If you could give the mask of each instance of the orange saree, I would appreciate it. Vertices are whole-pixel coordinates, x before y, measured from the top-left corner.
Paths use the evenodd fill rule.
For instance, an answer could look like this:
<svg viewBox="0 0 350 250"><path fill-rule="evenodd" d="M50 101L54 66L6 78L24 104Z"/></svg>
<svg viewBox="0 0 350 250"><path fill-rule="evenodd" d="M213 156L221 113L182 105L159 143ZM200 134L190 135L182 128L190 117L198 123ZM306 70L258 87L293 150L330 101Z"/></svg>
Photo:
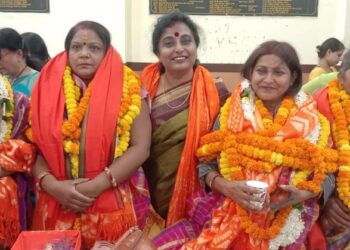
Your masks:
<svg viewBox="0 0 350 250"><path fill-rule="evenodd" d="M199 144L199 138L211 129L219 108L219 99L214 80L208 71L201 66L197 66L192 80L187 128L185 145L183 149L179 166L177 171L174 190L169 207L167 222L167 227L185 217L185 212L186 200L191 197L193 193L199 190L200 186L198 178L198 172L196 168L197 162L195 155L195 151ZM151 99L155 97L160 82L159 63L154 63L145 68L141 76L141 81L146 90L148 91Z"/></svg>
<svg viewBox="0 0 350 250"><path fill-rule="evenodd" d="M124 66L118 53L110 46L91 83L94 87L92 89L89 108L86 117L86 129L82 133L85 138L85 144L81 146L85 157L85 172L78 177L93 178L107 168L114 157L114 143L116 136L117 119L121 104L124 75ZM66 170L66 161L63 148L63 138L61 130L65 111L65 99L62 81L65 68L68 62L67 53L61 53L50 61L41 73L32 95L32 128L34 141L40 150L47 163L52 174L59 180L65 180L69 176ZM110 188L97 197L93 205L80 215L80 228L84 245L91 246L97 240L115 241L129 228L136 225L136 218L133 206L129 183L125 182L119 183L116 189ZM41 191L38 199L33 221L33 230L51 230L55 229L64 230L72 229L79 215L65 211L55 199L45 192Z"/></svg>
<svg viewBox="0 0 350 250"><path fill-rule="evenodd" d="M283 208L277 212L269 211L258 213L247 212L239 206L230 198L226 198L218 208L213 210L211 224L203 230L199 237L185 244L181 249L228 249L253 250L280 249L280 247L290 249L304 249L307 235L318 216L319 208L316 199L307 200L295 206ZM244 81L236 87L231 97L221 110L220 125L220 130L225 131L240 138L246 138L243 136L262 133L266 123L265 116L257 106L258 104L254 99L248 82ZM272 135L266 132L265 136L270 136L273 141L280 142L296 138L304 138L315 144L321 137L320 121L316 109L316 103L301 91L294 99L293 108L289 108L287 115L281 109L288 109L282 104L280 110L284 121ZM257 180L265 182L269 185L270 200L274 203L286 198L286 194L277 187L281 185L294 185L295 180L300 182L295 175L300 177L299 172L289 168L285 168L277 164L269 171L258 171L242 162L238 163L231 163L236 154L229 155L229 148L224 154L220 154L219 168L224 177L230 179ZM210 144L206 144L201 148L202 158L208 152L216 152L215 148L210 149ZM201 138L207 141L217 140L213 132L213 137ZM263 152L255 152L250 155L255 157ZM305 176L304 182L310 177ZM251 150L245 146L244 150ZM226 171L227 166L232 169ZM225 138L232 137L228 134ZM267 143L262 141L261 144Z"/></svg>

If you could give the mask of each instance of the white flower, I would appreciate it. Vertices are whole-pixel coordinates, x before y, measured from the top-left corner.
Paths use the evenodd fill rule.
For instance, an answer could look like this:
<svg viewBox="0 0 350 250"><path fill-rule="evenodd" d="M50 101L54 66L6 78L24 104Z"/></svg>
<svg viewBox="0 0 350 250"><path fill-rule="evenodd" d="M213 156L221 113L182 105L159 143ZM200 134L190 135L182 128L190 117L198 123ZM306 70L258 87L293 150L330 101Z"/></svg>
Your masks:
<svg viewBox="0 0 350 250"><path fill-rule="evenodd" d="M0 119L0 142L1 144L4 140L7 130L7 124L4 120Z"/></svg>
<svg viewBox="0 0 350 250"><path fill-rule="evenodd" d="M295 97L295 102L298 107L300 107L308 100L308 96L304 91L300 90Z"/></svg>
<svg viewBox="0 0 350 250"><path fill-rule="evenodd" d="M292 210L289 215L285 224L281 230L280 234L269 242L269 250L278 250L280 246L284 247L289 245L295 242L300 236L304 229L304 222L302 219L302 214L300 210L296 209L292 209Z"/></svg>

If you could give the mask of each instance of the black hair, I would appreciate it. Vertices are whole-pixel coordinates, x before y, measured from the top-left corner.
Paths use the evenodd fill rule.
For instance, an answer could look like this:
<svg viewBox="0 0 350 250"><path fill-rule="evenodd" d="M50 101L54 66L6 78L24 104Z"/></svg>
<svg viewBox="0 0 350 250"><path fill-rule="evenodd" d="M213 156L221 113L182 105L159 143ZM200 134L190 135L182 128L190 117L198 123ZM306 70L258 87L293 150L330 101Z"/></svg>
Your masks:
<svg viewBox="0 0 350 250"><path fill-rule="evenodd" d="M328 38L328 39L324 41L321 45L316 46L317 53L319 58L323 58L326 54L328 50L331 50L331 52L341 51L345 49L345 47L343 43L337 39L335 38Z"/></svg>
<svg viewBox="0 0 350 250"><path fill-rule="evenodd" d="M47 63L50 58L47 47L44 41L41 36L35 33L31 32L27 32L22 34L21 35L23 39L24 43L28 50L27 63L28 66L38 71L41 71L41 68Z"/></svg>
<svg viewBox="0 0 350 250"><path fill-rule="evenodd" d="M181 22L185 24L191 31L195 41L195 42L197 49L200 43L200 40L198 32L198 26L193 22L189 16L183 13L179 12L172 12L172 13L162 16L158 19L156 24L155 24L152 36L152 42L153 52L156 56L159 52L159 45L160 39L166 29L170 27L176 22Z"/></svg>
<svg viewBox="0 0 350 250"><path fill-rule="evenodd" d="M11 28L3 28L1 29L0 30L0 49L7 49L14 52L18 50L22 50L23 52L24 57L26 57L27 51L26 47L20 34L15 30Z"/></svg>
<svg viewBox="0 0 350 250"><path fill-rule="evenodd" d="M95 32L102 41L104 46L105 46L105 53L109 47L111 43L111 39L109 31L102 25L96 22L92 21L81 21L72 27L69 31L65 39L65 49L68 53L70 46L71 42L74 36L77 32L77 31L85 29L92 30Z"/></svg>

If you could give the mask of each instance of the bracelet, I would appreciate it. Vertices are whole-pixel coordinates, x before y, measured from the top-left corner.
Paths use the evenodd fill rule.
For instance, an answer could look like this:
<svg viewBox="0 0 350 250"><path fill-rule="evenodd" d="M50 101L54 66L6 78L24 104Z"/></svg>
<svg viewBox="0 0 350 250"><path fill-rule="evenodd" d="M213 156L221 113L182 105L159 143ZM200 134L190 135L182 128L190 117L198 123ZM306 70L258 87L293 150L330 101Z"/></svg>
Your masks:
<svg viewBox="0 0 350 250"><path fill-rule="evenodd" d="M112 174L111 170L110 170L107 166L104 170L107 176L111 183L112 187L116 188L117 186L117 182L113 175Z"/></svg>
<svg viewBox="0 0 350 250"><path fill-rule="evenodd" d="M43 182L44 177L48 176L46 175L51 175L51 172L45 171L43 172L42 172L37 176L36 185L36 186L39 191L42 190L41 185L42 180Z"/></svg>
<svg viewBox="0 0 350 250"><path fill-rule="evenodd" d="M212 180L209 181L209 185L208 185L211 190L213 190L213 187L212 189L215 179L220 176L222 176L218 173L216 173L216 175L210 179Z"/></svg>

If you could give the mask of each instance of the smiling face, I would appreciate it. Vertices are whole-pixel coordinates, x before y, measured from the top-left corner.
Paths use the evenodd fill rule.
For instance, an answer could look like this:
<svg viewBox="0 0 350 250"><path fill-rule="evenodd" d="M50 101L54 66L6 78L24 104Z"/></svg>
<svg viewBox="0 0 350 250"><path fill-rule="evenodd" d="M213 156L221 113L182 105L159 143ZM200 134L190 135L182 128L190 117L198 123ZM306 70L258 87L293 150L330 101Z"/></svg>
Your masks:
<svg viewBox="0 0 350 250"><path fill-rule="evenodd" d="M105 54L105 46L102 41L99 37L96 32L90 29L81 29L76 32L70 44L68 55L69 59L69 63L72 69L72 71L86 82L91 81L99 66Z"/></svg>
<svg viewBox="0 0 350 250"><path fill-rule="evenodd" d="M252 72L251 77L251 85L253 89L256 94L265 104L269 104L271 106L278 107L289 88L294 82L294 78L285 62L279 57L270 53L269 55L264 55L259 58Z"/></svg>
<svg viewBox="0 0 350 250"><path fill-rule="evenodd" d="M182 72L192 70L196 60L197 56L197 49L195 41L191 31L186 24L180 22L176 22L170 27L165 30L160 39L159 46L159 51L158 56L159 60L163 65L166 71L171 72Z"/></svg>

